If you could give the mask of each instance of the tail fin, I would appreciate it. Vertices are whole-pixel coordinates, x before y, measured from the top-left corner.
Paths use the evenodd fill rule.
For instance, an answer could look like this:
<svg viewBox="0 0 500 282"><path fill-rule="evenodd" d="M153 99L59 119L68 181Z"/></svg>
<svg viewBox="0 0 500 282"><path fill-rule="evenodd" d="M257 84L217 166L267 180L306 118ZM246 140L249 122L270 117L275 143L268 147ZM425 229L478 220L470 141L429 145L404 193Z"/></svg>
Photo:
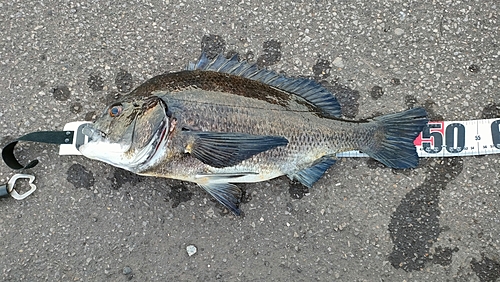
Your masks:
<svg viewBox="0 0 500 282"><path fill-rule="evenodd" d="M415 108L403 112L385 115L375 118L374 121L379 124L374 137L374 141L365 148L363 148L363 152L367 153L371 157L390 167L402 169L407 168L412 168L418 166L418 156L413 142L423 128L428 122L426 109L422 108Z"/></svg>

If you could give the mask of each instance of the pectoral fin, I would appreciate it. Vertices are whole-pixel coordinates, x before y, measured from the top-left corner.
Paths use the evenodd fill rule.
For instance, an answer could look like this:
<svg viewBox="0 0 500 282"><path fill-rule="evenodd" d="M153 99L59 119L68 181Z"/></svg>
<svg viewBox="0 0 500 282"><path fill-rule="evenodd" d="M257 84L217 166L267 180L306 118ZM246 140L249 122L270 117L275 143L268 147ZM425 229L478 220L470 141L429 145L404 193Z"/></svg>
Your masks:
<svg viewBox="0 0 500 282"><path fill-rule="evenodd" d="M278 136L263 136L240 133L199 132L188 132L185 134L191 134L194 138L191 144L187 144L186 151L204 163L213 167L220 168L233 166L257 154L279 146L284 146L288 144L288 139Z"/></svg>
<svg viewBox="0 0 500 282"><path fill-rule="evenodd" d="M230 210L236 215L239 216L241 212L239 206L241 199L242 195L242 191L236 185L228 183L210 183L206 184L198 184L219 202Z"/></svg>

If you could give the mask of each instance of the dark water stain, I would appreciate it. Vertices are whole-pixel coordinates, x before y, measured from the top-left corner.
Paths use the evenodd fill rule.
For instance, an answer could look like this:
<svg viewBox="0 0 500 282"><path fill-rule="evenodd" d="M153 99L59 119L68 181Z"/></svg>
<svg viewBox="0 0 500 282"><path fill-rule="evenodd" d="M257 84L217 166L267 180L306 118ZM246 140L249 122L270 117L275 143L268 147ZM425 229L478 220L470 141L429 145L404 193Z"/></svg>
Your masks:
<svg viewBox="0 0 500 282"><path fill-rule="evenodd" d="M88 170L83 166L79 164L73 164L67 171L67 181L71 183L75 188L80 188L91 189L94 184L95 180L92 171Z"/></svg>
<svg viewBox="0 0 500 282"><path fill-rule="evenodd" d="M472 64L468 66L468 70L473 73L478 73L480 71L480 67L479 66L475 64Z"/></svg>
<svg viewBox="0 0 500 282"><path fill-rule="evenodd" d="M104 86L104 82L102 77L100 73L92 73L94 74L90 74L88 80L87 79L87 84L90 89L95 92L103 90Z"/></svg>
<svg viewBox="0 0 500 282"><path fill-rule="evenodd" d="M500 104L495 103L491 103L486 106L483 109L481 117L483 119L488 119L500 117Z"/></svg>
<svg viewBox="0 0 500 282"><path fill-rule="evenodd" d="M493 259L489 258L484 254L482 254L482 260L478 262L475 258L471 262L471 266L473 270L479 278L480 282L493 282L497 281L500 277L500 262Z"/></svg>
<svg viewBox="0 0 500 282"><path fill-rule="evenodd" d="M184 185L177 185L172 187L170 192L168 194L169 197L172 201L172 208L174 208L178 207L180 203L186 202L192 199L193 193Z"/></svg>
<svg viewBox="0 0 500 282"><path fill-rule="evenodd" d="M393 86L399 86L401 84L401 80L398 78L392 78L390 82Z"/></svg>
<svg viewBox="0 0 500 282"><path fill-rule="evenodd" d="M411 95L406 95L404 98L404 102L408 109L414 108L417 103L417 100L415 96Z"/></svg>
<svg viewBox="0 0 500 282"><path fill-rule="evenodd" d="M385 168L386 166L382 163L372 158L368 158L366 161L367 167L370 169Z"/></svg>
<svg viewBox="0 0 500 282"><path fill-rule="evenodd" d="M238 56L236 57L238 61L241 61L241 56L236 50L232 49L227 52L225 57L228 59L230 59L234 56Z"/></svg>
<svg viewBox="0 0 500 282"><path fill-rule="evenodd" d="M423 104L418 102L417 98L415 96L411 95L406 95L404 98L404 104L406 105L407 109L411 109L417 107L424 107L427 112L427 113L429 120L434 121L438 121L443 120L443 116L435 112L434 108L435 104L432 100L425 100Z"/></svg>
<svg viewBox="0 0 500 282"><path fill-rule="evenodd" d="M432 261L434 264L438 264L443 266L447 266L451 264L452 262L452 257L453 253L459 251L459 247L452 248L454 249L447 247L443 248L439 246L435 248L435 252L432 257Z"/></svg>
<svg viewBox="0 0 500 282"><path fill-rule="evenodd" d="M379 86L373 86L371 90L370 89L370 94L372 98L376 100L382 97L384 93L383 88Z"/></svg>
<svg viewBox="0 0 500 282"><path fill-rule="evenodd" d="M103 96L99 97L99 101L107 105L108 105L117 101L122 97L125 95L115 91L112 91Z"/></svg>
<svg viewBox="0 0 500 282"><path fill-rule="evenodd" d="M331 84L322 82L322 85L330 91L337 99L341 106L342 114L345 118L354 119L359 111L359 103L358 101L360 97L359 91L355 90L343 85L336 83L332 85Z"/></svg>
<svg viewBox="0 0 500 282"><path fill-rule="evenodd" d="M278 41L273 39L274 40L270 40L263 43L263 54L257 58L257 65L262 68L262 67L266 67L275 64L281 60L282 53L281 52L281 42Z"/></svg>
<svg viewBox="0 0 500 282"><path fill-rule="evenodd" d="M247 190L240 186L244 186L240 184L239 188L242 190L242 194L241 201L239 202L246 204L250 202L253 198L251 193L247 193L246 191Z"/></svg>
<svg viewBox="0 0 500 282"><path fill-rule="evenodd" d="M70 112L74 113L76 114L81 112L83 107L81 103L77 102L70 104Z"/></svg>
<svg viewBox="0 0 500 282"><path fill-rule="evenodd" d="M90 111L85 114L84 120L87 121L94 121L97 117L97 115L95 111Z"/></svg>
<svg viewBox="0 0 500 282"><path fill-rule="evenodd" d="M423 106L426 110L427 111L429 120L434 121L441 121L443 120L443 116L434 110L435 102L431 100L426 100Z"/></svg>
<svg viewBox="0 0 500 282"><path fill-rule="evenodd" d="M115 80L115 84L119 92L123 93L127 93L131 91L133 86L132 75L127 71L123 69L120 69L116 75Z"/></svg>
<svg viewBox="0 0 500 282"><path fill-rule="evenodd" d="M291 197L295 199L302 199L305 195L309 193L309 189L305 186L299 182L295 181L292 181L289 186L289 190L288 191Z"/></svg>
<svg viewBox="0 0 500 282"><path fill-rule="evenodd" d="M111 187L116 190L117 190L123 186L124 184L129 183L133 186L134 186L140 182L142 182L146 177L138 175L128 171L119 168L115 168L113 172L113 173L112 177L108 178L111 182Z"/></svg>
<svg viewBox="0 0 500 282"><path fill-rule="evenodd" d="M60 101L64 101L68 99L69 99L71 93L68 87L64 85L63 85L52 89L53 96L56 100Z"/></svg>
<svg viewBox="0 0 500 282"><path fill-rule="evenodd" d="M463 162L462 158L447 158L432 160L426 166L428 167L425 178L422 184L405 195L398 207L391 217L391 221L388 228L393 244L393 249L388 259L393 267L402 269L408 272L423 269L426 263L433 262L432 254L430 252L430 248L437 239L442 230L439 223L439 217L441 213L439 209L439 197L440 191L445 189L447 184L454 179L462 172L463 166ZM447 257L449 250L436 249L437 254L435 263L447 263L452 259Z"/></svg>
<svg viewBox="0 0 500 282"><path fill-rule="evenodd" d="M219 35L209 34L210 35L205 35L202 37L201 44L201 49L202 53L205 53L209 59L213 59L214 58L219 54L225 53L224 52L226 48L226 43L224 39L220 36Z"/></svg>
<svg viewBox="0 0 500 282"><path fill-rule="evenodd" d="M253 51L249 51L243 56L245 57L241 58L248 62L253 62L255 58L255 55Z"/></svg>
<svg viewBox="0 0 500 282"><path fill-rule="evenodd" d="M318 59L315 64L312 68L314 76L315 79L319 81L323 79L325 79L329 77L331 73L331 63L329 60L319 59Z"/></svg>

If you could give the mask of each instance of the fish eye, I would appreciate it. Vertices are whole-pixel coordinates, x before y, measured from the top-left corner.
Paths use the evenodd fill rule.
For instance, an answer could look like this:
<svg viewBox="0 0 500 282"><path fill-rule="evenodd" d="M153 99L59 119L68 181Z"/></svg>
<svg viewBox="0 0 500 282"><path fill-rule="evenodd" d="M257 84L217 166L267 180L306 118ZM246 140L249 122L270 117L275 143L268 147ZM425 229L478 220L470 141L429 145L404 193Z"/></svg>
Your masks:
<svg viewBox="0 0 500 282"><path fill-rule="evenodd" d="M121 114L123 110L123 106L121 105L115 105L111 107L110 107L108 111L110 116L112 117L116 117L120 115Z"/></svg>

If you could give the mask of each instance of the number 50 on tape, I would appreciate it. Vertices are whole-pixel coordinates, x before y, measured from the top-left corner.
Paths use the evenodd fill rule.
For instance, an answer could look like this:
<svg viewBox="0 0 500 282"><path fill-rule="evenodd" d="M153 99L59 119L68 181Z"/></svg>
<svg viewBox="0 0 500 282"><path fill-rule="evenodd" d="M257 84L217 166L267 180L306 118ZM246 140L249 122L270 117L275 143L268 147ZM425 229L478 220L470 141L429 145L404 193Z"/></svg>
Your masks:
<svg viewBox="0 0 500 282"><path fill-rule="evenodd" d="M482 155L500 153L500 119L485 119L481 120L459 121L430 121L414 142L417 148L417 151L420 157L442 157L461 156Z"/></svg>

